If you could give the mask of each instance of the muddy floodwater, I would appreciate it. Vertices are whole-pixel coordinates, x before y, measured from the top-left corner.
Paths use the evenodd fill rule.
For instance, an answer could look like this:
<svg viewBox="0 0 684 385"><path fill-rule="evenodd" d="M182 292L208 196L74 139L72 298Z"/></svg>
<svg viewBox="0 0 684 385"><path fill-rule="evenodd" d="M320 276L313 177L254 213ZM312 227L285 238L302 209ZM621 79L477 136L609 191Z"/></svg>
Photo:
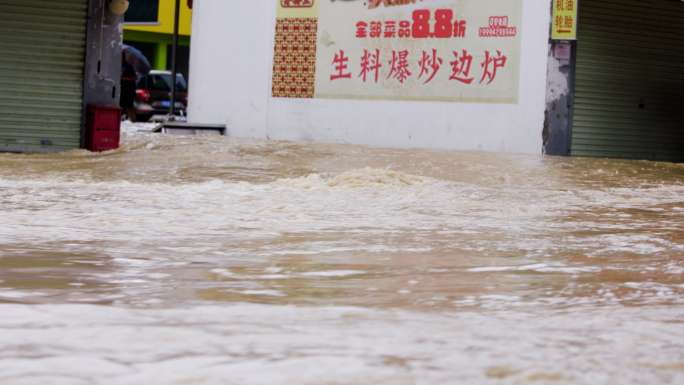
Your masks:
<svg viewBox="0 0 684 385"><path fill-rule="evenodd" d="M0 385L178 384L402 385L407 384L684 384L684 165L638 161L550 157L476 152L370 148L356 145L297 143L213 136L186 137L137 132L141 126L126 125L121 149L99 154L78 150L55 154L0 154Z"/></svg>

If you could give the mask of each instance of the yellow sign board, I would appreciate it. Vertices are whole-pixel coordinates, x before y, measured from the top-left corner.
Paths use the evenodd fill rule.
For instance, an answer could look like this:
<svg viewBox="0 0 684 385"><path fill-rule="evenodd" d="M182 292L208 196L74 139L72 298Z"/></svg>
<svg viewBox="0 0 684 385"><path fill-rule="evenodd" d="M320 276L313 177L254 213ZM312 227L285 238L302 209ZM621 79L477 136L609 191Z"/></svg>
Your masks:
<svg viewBox="0 0 684 385"><path fill-rule="evenodd" d="M577 40L577 29L578 0L553 0L552 38L556 40Z"/></svg>

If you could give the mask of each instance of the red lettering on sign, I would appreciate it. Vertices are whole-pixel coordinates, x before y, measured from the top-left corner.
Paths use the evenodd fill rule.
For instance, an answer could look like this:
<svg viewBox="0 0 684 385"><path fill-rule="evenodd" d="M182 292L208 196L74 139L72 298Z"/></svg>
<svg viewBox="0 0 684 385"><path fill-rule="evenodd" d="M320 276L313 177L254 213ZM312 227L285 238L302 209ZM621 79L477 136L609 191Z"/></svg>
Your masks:
<svg viewBox="0 0 684 385"><path fill-rule="evenodd" d="M454 31L454 37L465 37L466 27L466 21L464 20L458 21L458 20L454 22L454 28L453 33Z"/></svg>
<svg viewBox="0 0 684 385"><path fill-rule="evenodd" d="M409 53L408 50L398 51L392 51L392 58L389 62L391 69L388 78L393 77L401 83L409 77L412 73L408 70L409 64L407 58Z"/></svg>
<svg viewBox="0 0 684 385"><path fill-rule="evenodd" d="M359 21L356 25L357 30L356 31L356 37L359 38L363 38L367 37L367 33L366 29L368 26L368 24L362 21Z"/></svg>
<svg viewBox="0 0 684 385"><path fill-rule="evenodd" d="M455 57L454 61L450 62L453 72L449 79L450 80L455 80L460 81L469 85L475 78L468 78L471 65L473 58L468 52L464 49L459 60L459 55L456 51L452 51Z"/></svg>
<svg viewBox="0 0 684 385"><path fill-rule="evenodd" d="M565 0L556 0L556 11L565 11Z"/></svg>
<svg viewBox="0 0 684 385"><path fill-rule="evenodd" d="M379 49L374 50L376 51L374 55L371 55L368 51L364 49L364 54L362 58L361 67L361 72L358 77L364 76L363 77L364 84L366 81L367 72L374 71L375 75L375 80L376 84L378 81L379 69L383 66L380 64L379 53Z"/></svg>
<svg viewBox="0 0 684 385"><path fill-rule="evenodd" d="M396 37L396 21L386 21L385 24L384 37L388 38L392 38Z"/></svg>
<svg viewBox="0 0 684 385"><path fill-rule="evenodd" d="M398 36L401 37L411 37L411 23L408 21L404 20L399 22L399 25L400 29L398 32Z"/></svg>
<svg viewBox="0 0 684 385"><path fill-rule="evenodd" d="M555 18L555 26L558 28L563 28L564 26L564 20L562 16L558 15Z"/></svg>
<svg viewBox="0 0 684 385"><path fill-rule="evenodd" d="M437 56L437 50L433 48L432 57L431 57L423 50L423 57L419 64L421 67L421 71L418 77L419 78L425 73L429 74L429 78L422 84L426 84L432 80L440 68L443 60ZM451 23L448 24L451 25ZM432 69L432 71L429 70Z"/></svg>
<svg viewBox="0 0 684 385"><path fill-rule="evenodd" d="M493 16L489 18L489 23L488 27L480 28L479 33L479 37L513 37L517 35L517 27L508 27L508 23L509 19L508 16Z"/></svg>
<svg viewBox="0 0 684 385"><path fill-rule="evenodd" d="M435 16L436 21L435 26L434 36L438 38L448 38L452 36L453 27L452 23L453 17L453 11L450 9L440 9L436 11Z"/></svg>
<svg viewBox="0 0 684 385"><path fill-rule="evenodd" d="M487 76L490 80L485 84L490 84L496 76L497 68L504 67L507 59L506 56L503 56L500 51L497 50L498 58L490 57L489 51L485 51L485 61L481 65L485 70L482 78L480 81L481 84L485 79ZM490 72L490 64L492 64L492 69Z"/></svg>
<svg viewBox="0 0 684 385"><path fill-rule="evenodd" d="M416 38L427 38L430 33L430 26L429 22L430 16L430 10L415 10L412 15L413 19L412 36Z"/></svg>
<svg viewBox="0 0 684 385"><path fill-rule="evenodd" d="M315 0L281 0L281 5L286 8L291 7L301 7L308 8L313 6L313 1Z"/></svg>
<svg viewBox="0 0 684 385"><path fill-rule="evenodd" d="M335 57L332 63L333 65L338 64L335 68L339 73L335 75L330 75L330 81L335 80L341 78L351 78L351 73L343 73L347 68L346 62L350 59L344 56L344 51L341 49L339 55L335 53Z"/></svg>
<svg viewBox="0 0 684 385"><path fill-rule="evenodd" d="M382 34L382 22L371 22L370 25L370 37L380 37Z"/></svg>

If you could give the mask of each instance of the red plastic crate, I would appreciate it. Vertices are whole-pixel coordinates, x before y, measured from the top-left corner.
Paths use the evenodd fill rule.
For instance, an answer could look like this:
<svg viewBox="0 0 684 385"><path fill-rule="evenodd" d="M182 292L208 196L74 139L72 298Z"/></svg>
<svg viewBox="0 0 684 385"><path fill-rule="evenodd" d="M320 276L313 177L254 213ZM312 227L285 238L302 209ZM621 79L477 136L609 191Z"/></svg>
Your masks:
<svg viewBox="0 0 684 385"><path fill-rule="evenodd" d="M115 149L119 147L120 139L120 132L122 112L122 108L115 106L92 104L88 104L87 107L85 148L91 151L100 152Z"/></svg>

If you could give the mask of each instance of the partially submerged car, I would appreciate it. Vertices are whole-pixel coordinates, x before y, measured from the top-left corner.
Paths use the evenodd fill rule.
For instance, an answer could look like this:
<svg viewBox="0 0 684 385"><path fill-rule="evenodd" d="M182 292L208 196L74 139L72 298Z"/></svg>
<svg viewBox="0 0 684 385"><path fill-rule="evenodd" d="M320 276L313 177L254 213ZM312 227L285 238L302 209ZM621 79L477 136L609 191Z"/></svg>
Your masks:
<svg viewBox="0 0 684 385"><path fill-rule="evenodd" d="M155 115L164 115L168 114L170 110L171 88L172 80L171 71L152 70L146 75L138 74L138 79L136 83L136 95L134 101L134 108L138 121L146 121ZM176 77L176 93L174 107L174 115L185 115L187 104L188 95L187 90L187 83L182 75L179 72Z"/></svg>

